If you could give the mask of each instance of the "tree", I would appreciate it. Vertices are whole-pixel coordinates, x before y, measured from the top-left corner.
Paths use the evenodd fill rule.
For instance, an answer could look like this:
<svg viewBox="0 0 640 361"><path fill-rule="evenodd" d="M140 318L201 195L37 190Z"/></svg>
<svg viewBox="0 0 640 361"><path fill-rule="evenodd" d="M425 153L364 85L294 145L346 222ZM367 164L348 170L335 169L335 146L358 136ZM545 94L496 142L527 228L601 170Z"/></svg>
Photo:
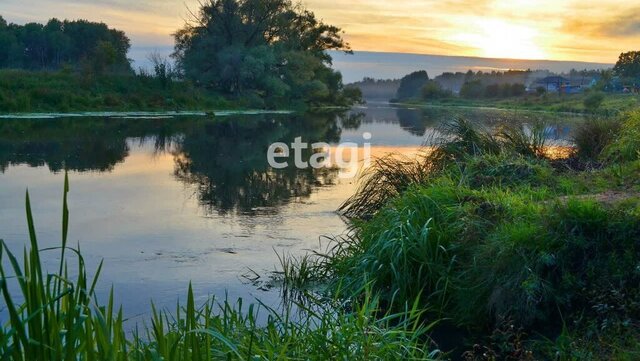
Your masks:
<svg viewBox="0 0 640 361"><path fill-rule="evenodd" d="M640 51L632 51L620 54L619 59L613 69L615 74L622 77L631 78L636 78L640 77Z"/></svg>
<svg viewBox="0 0 640 361"><path fill-rule="evenodd" d="M422 95L421 92L422 90L429 80L429 77L426 71L418 71L410 74L402 78L400 84L399 88L396 95L397 99L404 100L418 97Z"/></svg>
<svg viewBox="0 0 640 361"><path fill-rule="evenodd" d="M148 59L152 64L155 76L159 81L163 88L166 88L172 81L175 76L175 72L172 63L167 58L162 56L156 50L148 55Z"/></svg>
<svg viewBox="0 0 640 361"><path fill-rule="evenodd" d="M460 96L464 98L471 99L476 99L481 97L484 93L484 88L480 80L474 80L472 81L468 81L464 83L460 91Z"/></svg>
<svg viewBox="0 0 640 361"><path fill-rule="evenodd" d="M452 95L451 91L446 90L437 82L433 80L429 80L426 85L422 89L422 98L426 100L435 100L449 97Z"/></svg>
<svg viewBox="0 0 640 361"><path fill-rule="evenodd" d="M199 84L226 94L237 96L253 94L271 102L277 102L286 98L296 98L306 103L330 101L340 96L343 87L341 75L330 68L331 58L325 50L343 50L349 52L349 45L342 39L340 29L317 20L314 14L287 0L208 0L185 26L174 34L176 42L174 57L183 76Z"/></svg>
<svg viewBox="0 0 640 361"><path fill-rule="evenodd" d="M515 83L511 85L510 95L516 97L524 95L526 92L526 86L523 84L519 83Z"/></svg>
<svg viewBox="0 0 640 361"><path fill-rule="evenodd" d="M82 20L74 21L61 21L55 18L50 20L44 25L36 23L30 23L25 25L7 24L5 20L0 17L0 67L8 67L28 69L59 69L66 65L78 67L87 63L98 47L102 43L108 44L114 50L114 59L111 69L121 71L132 71L126 55L130 47L130 41L123 32L113 29L102 23L94 23Z"/></svg>
<svg viewBox="0 0 640 361"><path fill-rule="evenodd" d="M509 96L508 91L506 95L505 95L504 91L504 87L502 87L498 84L492 84L485 87L484 96L488 98L493 98L501 96L506 97L504 96Z"/></svg>

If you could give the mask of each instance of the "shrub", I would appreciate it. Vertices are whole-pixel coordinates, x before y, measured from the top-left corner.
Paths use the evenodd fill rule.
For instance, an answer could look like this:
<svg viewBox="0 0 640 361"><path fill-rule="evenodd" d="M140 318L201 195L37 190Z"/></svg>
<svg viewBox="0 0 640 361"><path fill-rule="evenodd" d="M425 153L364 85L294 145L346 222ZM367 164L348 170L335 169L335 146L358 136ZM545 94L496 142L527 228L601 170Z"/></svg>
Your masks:
<svg viewBox="0 0 640 361"><path fill-rule="evenodd" d="M640 159L640 111L635 111L625 114L621 119L621 126L620 133L616 140L605 149L605 154L608 159L615 161L631 161Z"/></svg>
<svg viewBox="0 0 640 361"><path fill-rule="evenodd" d="M586 97L583 102L586 109L591 112L595 112L602 104L605 98L604 94L600 92L593 92Z"/></svg>
<svg viewBox="0 0 640 361"><path fill-rule="evenodd" d="M357 235L349 241L350 254L343 251L333 265L339 276L335 278L355 289L361 284L370 284L390 300L412 300L419 296L430 312L469 327L489 327L499 319L511 318L519 325L530 327L542 323L549 328L538 328L540 332L561 327L559 313L569 317L577 317L594 306L589 292L613 285L640 286L640 273L627 271L636 268L640 253L640 245L636 241L640 234L640 215L626 207L606 206L591 199L575 199L564 202L545 202L549 194L543 191L527 191L525 185L516 192L497 187L469 188L445 177L436 179L428 185L413 187L385 207L370 221L358 226Z"/></svg>
<svg viewBox="0 0 640 361"><path fill-rule="evenodd" d="M595 160L599 159L604 149L612 143L618 134L620 129L620 122L616 120L588 119L576 126L573 136L573 141L575 145L577 156L583 159L591 160Z"/></svg>
<svg viewBox="0 0 640 361"><path fill-rule="evenodd" d="M361 183L356 194L349 198L339 209L342 214L350 218L366 219L371 217L391 199L397 196L413 184L423 184L449 170L464 167L465 163L474 157L487 155L511 157L545 158L545 144L544 125L541 123L528 127L524 125L505 124L494 133L476 126L462 117L444 125L439 130L440 137L432 140L433 146L415 160L391 156L376 160L371 168L367 169L361 178Z"/></svg>
<svg viewBox="0 0 640 361"><path fill-rule="evenodd" d="M553 170L548 163L548 162L525 157L521 155L514 155L506 153L502 153L497 155L488 155L473 157L464 162L464 167L462 170L462 180L473 188L479 188L485 186L509 187L526 185L537 186L553 184L552 174Z"/></svg>

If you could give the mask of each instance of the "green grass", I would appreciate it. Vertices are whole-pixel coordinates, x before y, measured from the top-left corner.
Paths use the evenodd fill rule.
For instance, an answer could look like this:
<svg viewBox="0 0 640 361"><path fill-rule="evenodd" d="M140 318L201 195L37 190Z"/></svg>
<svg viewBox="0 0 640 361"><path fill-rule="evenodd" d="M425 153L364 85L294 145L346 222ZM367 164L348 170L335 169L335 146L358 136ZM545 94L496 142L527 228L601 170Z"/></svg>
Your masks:
<svg viewBox="0 0 640 361"><path fill-rule="evenodd" d="M516 127L490 132L461 121L452 124L444 134L446 139L416 163L386 159L371 169L360 190L345 206L348 215L356 217L350 235L335 240L328 252L315 260L329 288L356 295L365 284L371 286L384 302L395 304L417 299L428 318L439 318L468 334L467 345L479 344L468 356L477 351L494 358L580 360L637 359L640 354L640 241L640 169L637 113L629 113L618 121L598 121L579 131L576 151L569 160L548 160L543 152L545 140L534 132L522 132Z"/></svg>
<svg viewBox="0 0 640 361"><path fill-rule="evenodd" d="M8 316L0 328L0 354L2 358L19 361L44 360L325 360L333 359L350 360L433 359L438 356L438 351L429 351L427 332L430 326L424 324L423 311L414 303L401 306L402 311L391 313L380 306L380 298L363 289L363 297L346 305L338 299L292 304L280 312L258 303L246 306L241 298L235 302L210 300L203 305L196 305L192 286L188 291L186 304L178 306L171 312L150 307L150 325L129 334L126 330L131 326L124 317L123 310L115 305L112 291L106 303L101 303L95 292L102 264L90 279L80 250L67 246L67 232L70 218L67 206L68 181L65 176L61 247L53 249L39 249L28 192L26 199L27 218L29 231L29 247L24 249L22 262L0 240L0 287L4 303L2 307ZM59 252L60 264L55 270L45 270L40 256L45 252ZM74 272L67 262L70 256L77 259L77 267ZM267 321L259 322L259 316L265 314ZM71 273L77 273L72 280Z"/></svg>
<svg viewBox="0 0 640 361"><path fill-rule="evenodd" d="M447 98L436 101L424 102L417 102L412 105L418 104L470 107L484 107L515 110L523 110L566 113L593 114L604 116L611 116L620 114L630 110L637 109L640 105L640 99L637 95L629 94L605 94L604 100L597 109L588 109L585 105L585 101L589 96L589 94L578 94L560 95L553 93L549 93L541 96L533 95L527 95L522 97L501 99L464 99L456 97L452 98Z"/></svg>
<svg viewBox="0 0 640 361"><path fill-rule="evenodd" d="M364 172L358 191L341 206L339 210L342 214L350 218L368 219L392 199L400 194L413 184L422 184L452 170L462 171L469 176L478 178L479 174L469 174L468 166L479 168L485 166L473 160L477 157L482 157L483 162L492 162L496 172L508 177L518 177L522 171L530 172L521 168L530 165L521 159L540 159L545 157L544 124L540 123L528 127L522 124L505 124L493 130L486 129L476 126L464 118L457 118L453 122L447 123L439 129L439 137L430 142L434 145L415 160L394 156L390 156L374 160L374 165ZM486 176L500 182L504 181L495 174L490 174ZM519 161L520 170L514 163ZM515 174L506 174L514 170Z"/></svg>
<svg viewBox="0 0 640 361"><path fill-rule="evenodd" d="M35 72L20 70L0 70L0 113L33 112L109 111L148 110L208 110L244 106L241 104L231 103L218 94L197 88L188 82L178 81L162 84L159 80L149 76L137 75L111 75L87 76L70 71L48 72Z"/></svg>

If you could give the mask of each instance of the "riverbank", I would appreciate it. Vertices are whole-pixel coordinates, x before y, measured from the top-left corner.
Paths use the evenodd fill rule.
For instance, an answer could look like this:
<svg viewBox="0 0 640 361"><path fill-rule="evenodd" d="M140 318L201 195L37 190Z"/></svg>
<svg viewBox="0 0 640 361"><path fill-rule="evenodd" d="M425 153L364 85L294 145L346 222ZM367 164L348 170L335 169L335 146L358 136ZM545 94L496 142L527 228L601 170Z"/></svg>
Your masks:
<svg viewBox="0 0 640 361"><path fill-rule="evenodd" d="M589 94L577 94L561 95L548 93L540 96L532 95L528 95L523 97L487 99L466 99L458 97L449 97L427 101L423 100L414 100L395 103L399 105L418 106L435 106L502 109L509 110L536 111L560 113L568 113L605 116L614 116L640 107L640 96L632 94L607 94L603 95L602 102L594 109L588 109L585 105L585 101L589 96Z"/></svg>
<svg viewBox="0 0 640 361"><path fill-rule="evenodd" d="M182 110L193 111L208 111L216 109L246 109L252 105L247 102L227 100L219 94L199 88L186 81L178 81L162 82L155 77L131 74L87 75L65 70L55 72L14 70L0 70L0 113L35 113L58 112L141 111L178 111Z"/></svg>
<svg viewBox="0 0 640 361"><path fill-rule="evenodd" d="M356 295L362 287L370 287L390 304L412 305L422 311L425 320L442 320L441 329L432 334L433 339L454 357L462 355L467 360L513 359L518 360L556 359L565 360L636 359L640 351L640 296L639 290L640 238L640 113L636 112L617 120L587 122L575 132L576 151L565 159L555 159L546 153L543 135L537 131L506 127L496 133L486 132L462 120L445 129L442 143L419 161L389 158L380 160L365 178L358 193L343 206L342 212L356 221L349 237L336 239L326 255L300 261L291 273L294 284L327 283L329 288ZM295 269L305 269L305 277L296 276Z"/></svg>
<svg viewBox="0 0 640 361"><path fill-rule="evenodd" d="M285 310L272 310L261 304L251 307L239 300L210 301L200 305L190 286L184 306L166 312L152 308L150 327L132 335L126 332L125 320L112 297L96 305L93 281L84 271L74 280L62 271L47 279L42 271L31 213L27 212L32 237L26 266L13 262L9 247L1 247L4 304L11 316L1 333L0 349L17 359L89 357L99 352L119 355L117 359L175 359L179 353L184 360L236 359L450 359L481 360L504 359L525 360L542 359L635 359L640 351L640 336L637 332L640 315L640 272L636 272L640 258L640 140L640 113L631 113L621 119L587 120L573 133L577 149L564 159L551 154L544 138L544 127L505 126L492 133L469 121L460 120L441 126L442 138L434 150L418 161L396 157L380 159L366 177L360 192L341 209L354 222L351 234L334 240L328 252L295 259L283 257L281 269L271 284L282 288ZM183 163L195 169L210 166L212 150L196 161ZM63 247L69 218L65 197L63 212ZM119 124L108 122L120 138ZM145 134L132 129L131 134L141 138ZM193 132L199 137L214 129ZM193 149L202 148L200 142L191 142ZM227 185L229 177L223 175L221 185ZM250 187L238 186L238 195ZM211 173L220 174L220 168L213 167ZM15 135L34 133L18 130ZM71 249L65 255L74 260ZM252 141L245 147L256 149ZM84 121L76 126L89 127ZM166 129L157 132L170 135Z"/></svg>

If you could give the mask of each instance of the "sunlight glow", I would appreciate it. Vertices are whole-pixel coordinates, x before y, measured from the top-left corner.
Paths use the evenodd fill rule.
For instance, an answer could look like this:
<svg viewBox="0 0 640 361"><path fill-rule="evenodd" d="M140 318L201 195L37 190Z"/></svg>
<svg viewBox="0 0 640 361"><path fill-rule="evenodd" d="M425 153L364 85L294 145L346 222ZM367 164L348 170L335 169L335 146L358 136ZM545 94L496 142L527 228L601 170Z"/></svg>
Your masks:
<svg viewBox="0 0 640 361"><path fill-rule="evenodd" d="M461 43L466 46L477 49L478 53L474 55L492 58L533 59L544 59L547 55L536 41L538 34L537 30L530 27L513 24L500 20L494 19L489 20L478 20L475 28L478 32L458 34L453 36L453 40Z"/></svg>

